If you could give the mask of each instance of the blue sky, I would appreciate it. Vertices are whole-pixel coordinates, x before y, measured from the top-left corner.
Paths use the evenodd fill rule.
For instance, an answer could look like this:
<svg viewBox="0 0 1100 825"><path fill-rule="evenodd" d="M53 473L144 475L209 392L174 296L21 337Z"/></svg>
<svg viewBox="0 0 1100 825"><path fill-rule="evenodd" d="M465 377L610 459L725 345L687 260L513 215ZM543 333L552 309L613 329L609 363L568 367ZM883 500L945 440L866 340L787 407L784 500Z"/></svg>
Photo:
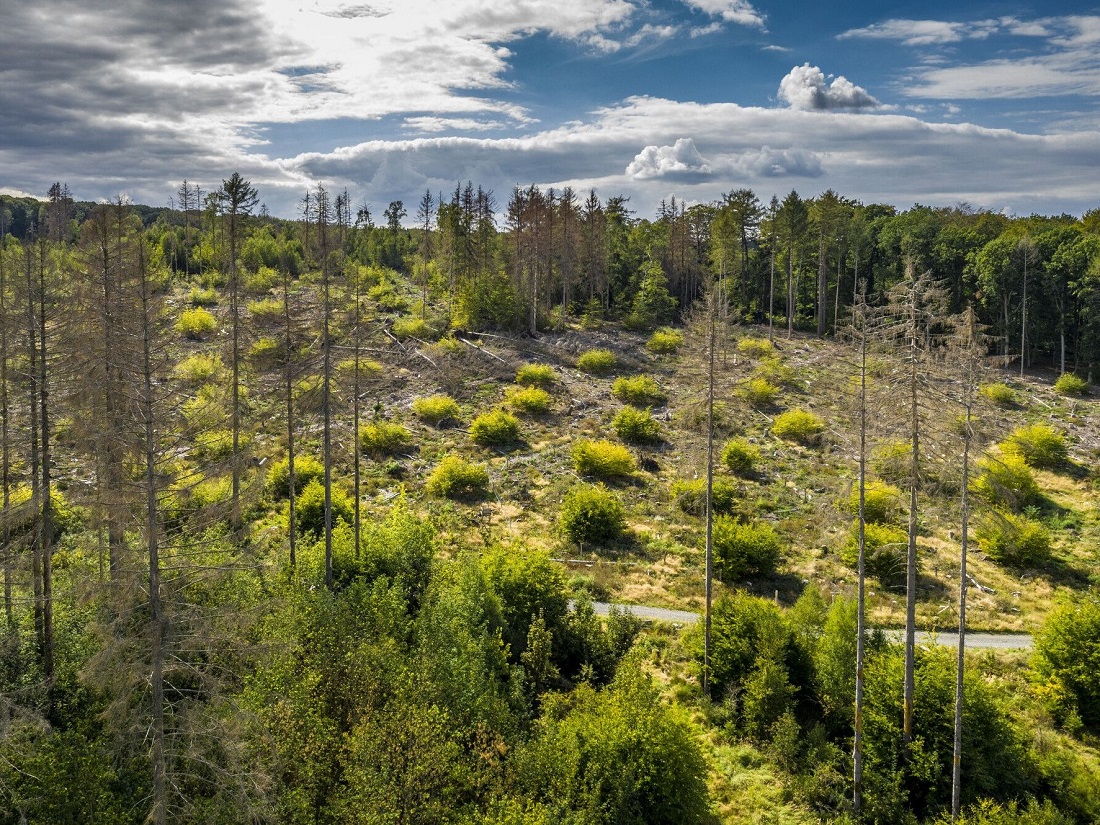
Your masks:
<svg viewBox="0 0 1100 825"><path fill-rule="evenodd" d="M377 215L395 198L412 206L425 189L447 192L466 179L494 190L503 205L512 186L532 184L626 196L638 214L651 217L662 197L701 203L747 185L763 199L795 189L808 197L830 188L868 203L970 205L1014 214L1082 212L1100 204L1100 6L1083 3L925 2L911 3L804 3L733 0L403 0L137 0L100 9L81 0L52 0L38 5L4 3L0 33L0 191L42 194L54 180L66 181L79 199L127 195L136 202L165 205L184 178L210 189L236 170L252 180L272 213L291 217L303 191L319 182L348 192Z"/></svg>

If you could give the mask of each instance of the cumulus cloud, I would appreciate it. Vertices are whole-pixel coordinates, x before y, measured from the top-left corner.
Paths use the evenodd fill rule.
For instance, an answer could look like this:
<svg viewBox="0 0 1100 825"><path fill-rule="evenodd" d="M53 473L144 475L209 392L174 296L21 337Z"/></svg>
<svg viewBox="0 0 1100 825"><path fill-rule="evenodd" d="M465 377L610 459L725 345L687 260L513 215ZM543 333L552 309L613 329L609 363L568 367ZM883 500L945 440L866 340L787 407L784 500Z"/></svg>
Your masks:
<svg viewBox="0 0 1100 825"><path fill-rule="evenodd" d="M709 15L735 24L759 28L763 28L765 24L765 16L746 0L683 0L686 4Z"/></svg>
<svg viewBox="0 0 1100 825"><path fill-rule="evenodd" d="M960 22L955 21L892 19L860 28L849 30L839 35L837 39L868 39L895 40L909 46L923 46L952 44L967 40L984 40L1002 32L1018 36L1046 36L1051 32L1042 21L1023 21L1013 17L1002 18Z"/></svg>
<svg viewBox="0 0 1100 825"><path fill-rule="evenodd" d="M645 180L657 178L684 180L708 177L711 173L711 168L698 151L692 138L680 138L671 146L659 146L651 145L644 148L626 168L626 174L636 180Z"/></svg>
<svg viewBox="0 0 1100 825"><path fill-rule="evenodd" d="M740 177L757 178L799 177L816 178L824 174L821 158L814 152L796 148L777 150L763 145L760 149L748 150L732 157L728 162L728 168Z"/></svg>
<svg viewBox="0 0 1100 825"><path fill-rule="evenodd" d="M821 69L808 63L794 67L782 80L779 87L779 98L787 102L792 109L810 111L855 110L881 107L881 103L864 89L852 83L843 76L837 76L830 84Z"/></svg>

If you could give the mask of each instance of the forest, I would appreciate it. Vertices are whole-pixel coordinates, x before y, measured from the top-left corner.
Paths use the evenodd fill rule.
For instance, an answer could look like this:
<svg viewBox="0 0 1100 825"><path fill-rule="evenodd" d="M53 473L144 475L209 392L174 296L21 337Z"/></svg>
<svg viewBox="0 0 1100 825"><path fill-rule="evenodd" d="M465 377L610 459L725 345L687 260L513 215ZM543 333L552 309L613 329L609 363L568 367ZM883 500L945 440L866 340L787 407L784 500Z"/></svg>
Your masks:
<svg viewBox="0 0 1100 825"><path fill-rule="evenodd" d="M0 541L5 611L0 639L0 823L813 823L1086 823L1100 820L1100 606L1094 591L1100 539L1100 438L1092 373L1100 355L1100 209L1078 216L1013 217L969 208L864 204L834 192L762 199L746 188L694 206L672 198L641 218L627 199L528 186L498 198L472 182L381 210L319 185L303 193L295 219L271 217L252 183L236 173L207 189L183 180L168 207L80 202L59 182L41 200L0 196ZM1031 633L1033 648L999 652L916 642L916 629L954 636L960 629ZM701 620L643 621L628 604L693 611Z"/></svg>

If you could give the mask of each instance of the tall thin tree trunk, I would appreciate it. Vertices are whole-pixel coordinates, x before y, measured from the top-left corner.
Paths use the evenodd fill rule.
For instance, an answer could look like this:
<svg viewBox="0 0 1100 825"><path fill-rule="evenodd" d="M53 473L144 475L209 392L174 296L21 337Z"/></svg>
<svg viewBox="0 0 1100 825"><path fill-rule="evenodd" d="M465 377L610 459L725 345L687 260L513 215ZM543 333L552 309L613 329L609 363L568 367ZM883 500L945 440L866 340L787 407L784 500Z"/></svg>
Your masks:
<svg viewBox="0 0 1100 825"><path fill-rule="evenodd" d="M359 560L361 549L361 474L360 415L360 361L361 331L360 280L359 271L355 269L355 279L354 298L355 302L354 319L354 369L352 415L353 435L353 477L354 499L354 559Z"/></svg>
<svg viewBox="0 0 1100 825"><path fill-rule="evenodd" d="M285 361L284 380L286 400L288 459L289 503L289 523L288 527L289 561L292 570L296 565L296 485L295 462L295 432L292 361L293 341L291 326L289 287L289 273L284 267L283 275L284 321L285 343Z"/></svg>
<svg viewBox="0 0 1100 825"><path fill-rule="evenodd" d="M920 430L918 396L917 390L918 380L919 335L917 314L918 286L914 277L908 309L909 313L908 324L910 371L909 379L911 443L910 490L906 574L906 604L905 659L903 702L903 744L907 749L913 738L913 699L915 687L915 634L917 570L917 489L919 481L919 440Z"/></svg>
<svg viewBox="0 0 1100 825"><path fill-rule="evenodd" d="M39 262L38 285L39 340L38 377L41 454L41 526L39 532L42 579L42 612L43 634L42 657L43 672L46 683L48 715L52 714L54 687L54 641L52 585L53 523L52 511L50 461L49 393L47 381L47 329L46 242L43 237L39 242Z"/></svg>
<svg viewBox="0 0 1100 825"><path fill-rule="evenodd" d="M3 247L6 228L0 213L0 506L5 513L10 505L11 475L10 430L10 414L8 394L9 341L8 336L7 282ZM5 518L0 538L3 550L3 574L4 604L6 623L9 630L15 627L12 599L12 554L10 528Z"/></svg>
<svg viewBox="0 0 1100 825"><path fill-rule="evenodd" d="M31 499L37 513L41 508L41 472L39 442L38 388L39 373L37 365L38 354L37 325L34 296L35 296L33 250L26 244L24 250L27 347L28 369L28 416L30 428ZM36 531L32 556L33 615L36 641L39 650L43 650L45 642L42 603L43 597L41 548L43 543L39 534L42 528L41 520L36 518Z"/></svg>
<svg viewBox="0 0 1100 825"><path fill-rule="evenodd" d="M333 572L332 513L332 498L331 493L332 475L331 414L331 352L330 329L331 302L330 293L330 273L327 253L323 265L323 299L324 303L323 338L322 350L323 357L322 398L323 428L324 498L325 585L331 591L334 586Z"/></svg>
<svg viewBox="0 0 1100 825"><path fill-rule="evenodd" d="M712 289L708 299L709 306L708 359L708 408L706 518L705 571L705 623L704 646L703 695L710 698L710 673L712 610L713 513L714 424L716 323L717 303Z"/></svg>
<svg viewBox="0 0 1100 825"><path fill-rule="evenodd" d="M856 668L854 706L853 765L853 810L857 821L861 815L863 791L863 707L865 640L865 524L867 397L866 375L867 371L867 309L865 299L860 304L860 427L859 472L858 550L857 573L857 623Z"/></svg>

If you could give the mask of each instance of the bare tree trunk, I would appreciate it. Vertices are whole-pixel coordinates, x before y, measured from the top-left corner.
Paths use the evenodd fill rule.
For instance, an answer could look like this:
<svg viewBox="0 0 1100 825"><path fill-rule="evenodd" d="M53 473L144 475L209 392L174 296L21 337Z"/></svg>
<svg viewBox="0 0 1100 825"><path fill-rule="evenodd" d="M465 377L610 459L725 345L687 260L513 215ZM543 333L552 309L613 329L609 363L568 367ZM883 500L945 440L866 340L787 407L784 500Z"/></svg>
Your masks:
<svg viewBox="0 0 1100 825"><path fill-rule="evenodd" d="M860 304L859 328L860 340L860 427L859 472L858 550L857 573L857 622L856 669L854 707L853 766L853 811L857 821L861 815L863 791L863 707L865 640L865 523L867 400L867 309L865 299Z"/></svg>
<svg viewBox="0 0 1100 825"><path fill-rule="evenodd" d="M333 572L332 513L332 498L331 494L332 476L331 409L331 355L330 324L331 318L330 273L327 253L325 254L323 265L323 298L324 302L323 339L322 349L323 355L322 398L323 434L324 496L325 585L331 591L334 586Z"/></svg>
<svg viewBox="0 0 1100 825"><path fill-rule="evenodd" d="M49 393L47 381L47 327L46 240L40 237L39 245L38 302L39 324L39 341L38 375L41 457L41 524L39 532L42 584L42 621L43 625L42 660L47 696L47 715L52 714L54 686L54 642L52 586L53 523L51 493L49 405Z"/></svg>
<svg viewBox="0 0 1100 825"><path fill-rule="evenodd" d="M360 416L360 358L361 336L360 276L356 268L354 276L355 281L354 294L355 305L354 316L354 369L352 410L353 442L354 534L354 559L359 560L361 551L361 471Z"/></svg>
<svg viewBox="0 0 1100 825"><path fill-rule="evenodd" d="M705 571L705 630L704 643L703 696L710 698L710 675L712 608L713 515L714 424L716 322L717 302L712 288L708 297L708 408L706 518Z"/></svg>
<svg viewBox="0 0 1100 825"><path fill-rule="evenodd" d="M906 573L906 604L905 659L903 702L903 743L906 749L913 739L913 700L914 690L917 565L917 489L919 477L919 410L917 393L919 342L917 325L916 288L914 283L909 322L909 344L910 374L909 379L911 442L910 493Z"/></svg>
<svg viewBox="0 0 1100 825"><path fill-rule="evenodd" d="M284 267L283 274L284 320L285 344L285 361L284 380L286 399L288 459L289 505L289 524L288 528L289 562L292 569L296 566L296 489L295 458L295 428L293 394L292 354L293 350L293 338L291 330L289 283L289 273Z"/></svg>
<svg viewBox="0 0 1100 825"><path fill-rule="evenodd" d="M4 249L4 237L6 229L0 212L0 498L0 506L5 513L10 505L11 477L10 432L10 414L8 394L8 372L9 356L7 286ZM4 604L6 623L9 630L15 627L12 599L12 583L10 529L7 519L3 519L3 529L0 535L3 551L3 574Z"/></svg>

